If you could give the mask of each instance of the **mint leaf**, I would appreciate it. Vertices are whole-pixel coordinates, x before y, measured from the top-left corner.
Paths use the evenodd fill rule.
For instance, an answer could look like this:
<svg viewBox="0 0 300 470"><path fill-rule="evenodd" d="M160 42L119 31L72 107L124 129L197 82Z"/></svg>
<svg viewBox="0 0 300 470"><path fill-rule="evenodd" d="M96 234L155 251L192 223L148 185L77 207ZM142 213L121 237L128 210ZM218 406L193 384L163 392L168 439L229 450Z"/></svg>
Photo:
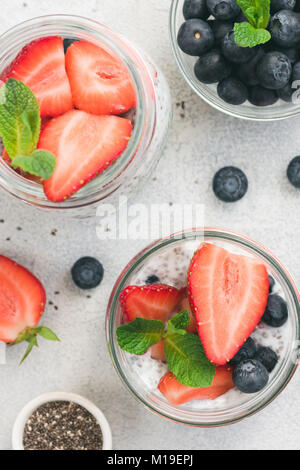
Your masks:
<svg viewBox="0 0 300 470"><path fill-rule="evenodd" d="M189 314L187 310L184 310L179 313L173 316L171 320L169 320L168 325L168 333L173 332L180 331L180 330L185 332L185 330L189 327L190 323L190 318Z"/></svg>
<svg viewBox="0 0 300 470"><path fill-rule="evenodd" d="M236 0L238 4L247 18L250 23L256 28L261 28L265 29L267 27L270 17L270 0Z"/></svg>
<svg viewBox="0 0 300 470"><path fill-rule="evenodd" d="M8 154L11 159L19 155L30 155L36 148L39 137L41 120L38 102L29 87L21 82L11 78L5 84L0 91L0 134L5 148Z"/></svg>
<svg viewBox="0 0 300 470"><path fill-rule="evenodd" d="M205 354L203 347L199 338L196 334L189 333L182 335L175 333L168 335L165 339L164 350L168 366L170 370L175 376L178 382L186 386L195 387L208 387L212 384L215 373L215 366L209 362Z"/></svg>
<svg viewBox="0 0 300 470"><path fill-rule="evenodd" d="M258 30L249 23L243 22L241 23L235 23L234 28L234 36L236 44L241 47L254 47L259 44L267 43L271 38L269 31L259 28Z"/></svg>
<svg viewBox="0 0 300 470"><path fill-rule="evenodd" d="M149 320L141 318L136 318L135 320L127 324L121 326L117 328L117 340L120 347L124 350L132 354L141 355L145 353L152 345L158 343L162 339L165 327L164 323L158 320Z"/></svg>
<svg viewBox="0 0 300 470"><path fill-rule="evenodd" d="M42 337L47 340L54 341L60 341L56 334L49 328L44 326L40 326L42 327L35 328L34 330L36 333L38 335Z"/></svg>
<svg viewBox="0 0 300 470"><path fill-rule="evenodd" d="M15 169L20 168L26 172L39 177L46 180L50 178L54 171L56 166L56 160L55 156L51 153L47 151L43 150L36 150L29 156L26 155L22 156L17 156L12 160L12 165Z"/></svg>

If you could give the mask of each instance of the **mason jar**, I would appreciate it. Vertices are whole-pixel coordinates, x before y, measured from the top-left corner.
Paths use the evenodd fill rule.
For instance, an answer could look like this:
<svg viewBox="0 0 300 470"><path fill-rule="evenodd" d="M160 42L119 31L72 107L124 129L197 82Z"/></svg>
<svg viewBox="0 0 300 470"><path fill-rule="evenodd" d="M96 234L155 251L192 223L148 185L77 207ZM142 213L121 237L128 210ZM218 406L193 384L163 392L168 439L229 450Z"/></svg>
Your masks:
<svg viewBox="0 0 300 470"><path fill-rule="evenodd" d="M135 86L137 97L136 111L133 119L134 123L133 133L126 149L122 154L110 167L64 202L56 203L49 201L45 196L42 185L20 175L11 168L4 160L0 158L0 186L13 196L30 205L42 209L59 212L67 215L83 217L95 215L97 206L104 203L117 207L121 196L124 201L131 197L147 180L161 157L166 140L172 116L171 100L168 85L162 73L149 57L109 27L90 19L67 15L50 15L29 20L10 29L0 37L0 74L11 64L23 47L32 41L43 37L56 36L71 39L84 40L104 46L109 51L119 56L129 70Z"/></svg>

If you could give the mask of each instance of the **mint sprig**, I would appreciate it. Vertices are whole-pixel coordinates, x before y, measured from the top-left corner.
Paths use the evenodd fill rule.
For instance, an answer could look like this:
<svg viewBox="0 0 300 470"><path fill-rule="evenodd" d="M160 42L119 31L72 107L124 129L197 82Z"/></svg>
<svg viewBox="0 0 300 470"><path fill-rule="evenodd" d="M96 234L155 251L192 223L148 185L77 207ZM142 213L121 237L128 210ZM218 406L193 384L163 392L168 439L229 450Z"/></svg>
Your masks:
<svg viewBox="0 0 300 470"><path fill-rule="evenodd" d="M11 77L2 87L0 91L0 135L4 146L12 162L13 168L20 168L28 173L48 180L53 173L56 165L56 157L51 153L44 150L36 150L37 144L39 139L41 124L40 112L38 103L32 91L24 83L12 78Z"/></svg>
<svg viewBox="0 0 300 470"><path fill-rule="evenodd" d="M234 36L236 44L241 47L249 47L251 48L267 42L272 38L270 32L266 29L268 25L270 17L270 0L236 0L249 22L235 23L234 26Z"/></svg>
<svg viewBox="0 0 300 470"><path fill-rule="evenodd" d="M123 325L117 329L117 338L119 346L124 350L132 354L141 355L145 353L151 346L157 343L162 339L164 331L164 324L158 320L149 320L141 318L136 318L135 320L127 324Z"/></svg>
<svg viewBox="0 0 300 470"><path fill-rule="evenodd" d="M164 350L168 366L170 370L175 376L178 382L184 385L192 387L209 387L212 383L215 373L215 367L207 358L198 335L186 332L185 336L177 333L168 335L165 340Z"/></svg>
<svg viewBox="0 0 300 470"><path fill-rule="evenodd" d="M212 383L215 373L215 367L207 358L198 335L193 334L186 331L190 323L189 313L186 309L173 317L168 323L168 328L166 332L164 323L158 320L149 320L141 318L137 318L133 321L117 328L117 340L120 348L132 354L142 355L153 345L164 339L164 350L168 367L170 371L174 374L178 382L186 386L195 387L209 387Z"/></svg>

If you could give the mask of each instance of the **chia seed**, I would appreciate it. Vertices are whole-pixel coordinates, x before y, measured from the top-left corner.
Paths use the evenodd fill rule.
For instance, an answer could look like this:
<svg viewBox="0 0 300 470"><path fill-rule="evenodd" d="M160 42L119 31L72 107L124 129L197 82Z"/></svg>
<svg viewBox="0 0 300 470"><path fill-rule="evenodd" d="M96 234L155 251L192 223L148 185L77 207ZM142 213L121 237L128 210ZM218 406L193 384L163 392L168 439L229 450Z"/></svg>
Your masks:
<svg viewBox="0 0 300 470"><path fill-rule="evenodd" d="M29 418L24 428L23 441L24 450L102 450L103 446L103 438L100 426L94 416L84 408L76 403L64 401L53 401L45 404L36 409Z"/></svg>

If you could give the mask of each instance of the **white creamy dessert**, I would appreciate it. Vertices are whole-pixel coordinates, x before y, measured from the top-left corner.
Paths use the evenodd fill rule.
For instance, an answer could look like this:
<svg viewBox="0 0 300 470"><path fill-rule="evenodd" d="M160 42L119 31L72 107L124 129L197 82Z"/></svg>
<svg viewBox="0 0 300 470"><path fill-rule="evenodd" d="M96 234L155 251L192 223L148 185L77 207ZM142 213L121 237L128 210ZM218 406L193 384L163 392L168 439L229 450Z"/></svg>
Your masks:
<svg viewBox="0 0 300 470"><path fill-rule="evenodd" d="M135 272L130 280L130 285L145 285L147 278L152 275L156 275L161 282L175 287L179 289L186 287L187 271L194 253L199 247L201 240L184 240L175 245L173 244L161 250L151 256L137 272ZM269 382L280 367L286 353L291 335L291 322L288 320L281 328L273 328L263 323L259 323L251 336L255 341L257 346L264 346L269 347L277 353L279 361L270 376ZM134 374L142 380L148 390L164 400L166 400L158 390L157 386L161 378L168 370L167 365L161 361L157 360L151 358L151 353L148 349L147 353L141 356L137 356L125 353ZM234 388L225 394L214 400L196 400L179 406L186 409L197 410L223 409L249 400L249 395L241 393L238 389ZM209 242L222 247L233 253L252 256L244 250L229 242ZM273 273L270 273L275 280L275 285L272 292L277 294L285 298L283 290L280 284L276 279Z"/></svg>

